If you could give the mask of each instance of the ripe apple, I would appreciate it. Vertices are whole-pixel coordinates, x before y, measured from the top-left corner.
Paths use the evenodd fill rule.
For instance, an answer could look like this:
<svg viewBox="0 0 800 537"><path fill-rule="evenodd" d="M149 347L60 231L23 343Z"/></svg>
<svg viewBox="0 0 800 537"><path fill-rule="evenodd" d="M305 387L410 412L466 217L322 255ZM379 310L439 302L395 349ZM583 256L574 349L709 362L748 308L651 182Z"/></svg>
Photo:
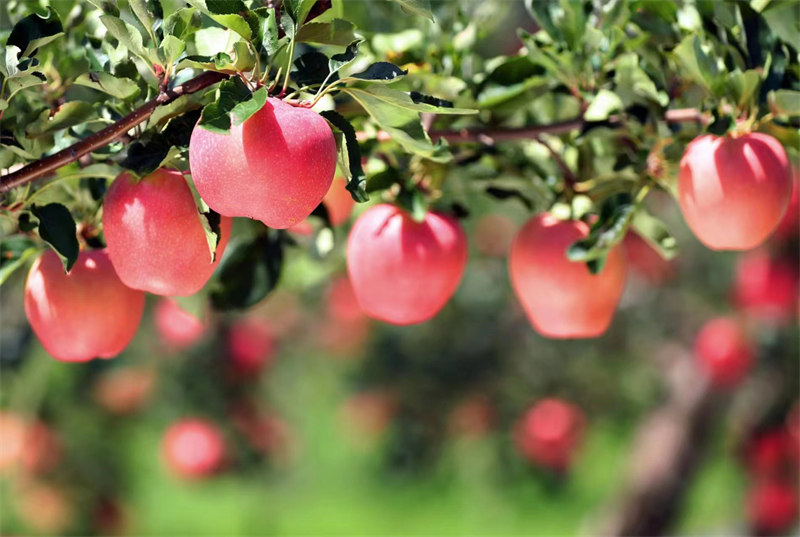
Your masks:
<svg viewBox="0 0 800 537"><path fill-rule="evenodd" d="M488 214L481 217L476 221L474 232L475 247L481 253L489 257L496 257L501 258L506 256L512 243L516 230L514 222L505 216L498 214Z"/></svg>
<svg viewBox="0 0 800 537"><path fill-rule="evenodd" d="M276 343L269 323L263 319L251 316L238 319L229 326L226 337L228 354L232 366L237 373L248 375L256 374L272 361L277 350Z"/></svg>
<svg viewBox="0 0 800 537"><path fill-rule="evenodd" d="M209 206L222 215L254 218L273 228L282 229L290 227L304 220L322 200L331 185L335 172L337 153L334 136L326 121L315 112L307 108L293 106L276 98L268 98L262 109L240 125L231 127L230 134L213 133L196 125L192 133L189 148L189 158L193 179L200 195Z"/></svg>
<svg viewBox="0 0 800 537"><path fill-rule="evenodd" d="M798 518L798 495L796 486L776 480L767 480L756 483L747 495L746 502L746 509L749 522L755 531L754 535L768 535L783 534L792 528Z"/></svg>
<svg viewBox="0 0 800 537"><path fill-rule="evenodd" d="M66 533L73 521L74 513L74 508L65 491L54 485L35 482L30 482L25 484L12 496L16 503L16 509L19 516L29 528L40 534L57 535Z"/></svg>
<svg viewBox="0 0 800 537"><path fill-rule="evenodd" d="M185 478L199 478L208 476L216 472L222 467L226 452L225 442L222 434L214 424L203 419L193 418L188 418L179 421L170 426L165 435L163 445L164 454L168 467L178 475Z"/></svg>
<svg viewBox="0 0 800 537"><path fill-rule="evenodd" d="M713 384L721 388L727 388L735 386L740 383L752 367L754 359L754 350L743 332L739 323L732 318L720 317L707 322L698 333L695 343L695 354L700 366L706 373Z"/></svg>
<svg viewBox="0 0 800 537"><path fill-rule="evenodd" d="M329 190L322 201L327 210L331 225L335 227L342 224L347 221L353 210L355 203L350 193L346 188L346 180L338 176L332 183ZM313 231L313 227L307 218L301 222L290 227L289 230L302 235L310 235Z"/></svg>
<svg viewBox="0 0 800 537"><path fill-rule="evenodd" d="M750 440L745 450L745 460L749 471L754 475L760 478L770 478L791 475L796 472L798 460L797 443L788 430L781 428L760 432Z"/></svg>
<svg viewBox="0 0 800 537"><path fill-rule="evenodd" d="M87 361L96 357L109 358L116 356L130 343L136 333L144 307L144 293L125 286L118 277L105 250L82 251L71 271L65 275L60 259L53 251L48 250L38 258L31 268L26 281L24 302L25 312L33 330L45 349L56 359L69 362Z"/></svg>
<svg viewBox="0 0 800 537"><path fill-rule="evenodd" d="M52 428L43 422L37 421L28 425L25 435L23 448L20 454L20 462L22 467L31 474L45 474L55 469L61 461L62 446L60 438Z"/></svg>
<svg viewBox="0 0 800 537"><path fill-rule="evenodd" d="M800 183L800 168L794 166L793 171L794 177L792 195L788 207L784 216L775 232L775 237L787 240L797 237L800 233Z"/></svg>
<svg viewBox="0 0 800 537"><path fill-rule="evenodd" d="M156 377L154 369L144 366L127 366L123 368L116 368L101 375L94 384L93 395L96 402L110 413L121 415L126 415L136 412L146 405L152 396L155 387Z"/></svg>
<svg viewBox="0 0 800 537"><path fill-rule="evenodd" d="M206 332L206 325L202 320L181 308L175 299L165 297L160 299L156 305L154 315L156 329L159 336L166 346L176 351L191 347L203 338Z"/></svg>
<svg viewBox="0 0 800 537"><path fill-rule="evenodd" d="M359 216L350 232L346 252L348 272L358 303L368 316L398 325L410 325L428 320L437 314L456 290L466 265L467 251L465 234L457 220L448 215L428 211L423 222L416 222L403 210L388 204L377 204Z"/></svg>
<svg viewBox="0 0 800 537"><path fill-rule="evenodd" d="M756 250L742 255L737 262L734 286L734 299L738 307L751 316L765 321L777 323L787 321L795 317L798 311L798 293L800 293L800 273L795 263L773 258L766 250Z"/></svg>
<svg viewBox="0 0 800 537"><path fill-rule="evenodd" d="M24 448L27 429L27 425L24 419L13 412L7 411L0 411L0 472L6 471L12 468L18 463Z"/></svg>
<svg viewBox="0 0 800 537"><path fill-rule="evenodd" d="M623 244L627 259L628 265L632 272L653 285L658 285L664 283L674 276L675 272L675 264L671 261L666 260L645 240L636 232L631 231L626 234Z"/></svg>
<svg viewBox="0 0 800 537"><path fill-rule="evenodd" d="M223 216L220 222L221 237L216 250L216 260L212 263L208 243L199 212L188 184L180 171L162 168L138 180L128 172L121 173L110 186L104 201L103 223L109 256L119 277L129 287L165 296L184 296L194 294L202 288L211 276L224 251L230 234L231 219Z"/></svg>
<svg viewBox="0 0 800 537"><path fill-rule="evenodd" d="M562 221L548 214L539 214L528 221L519 231L512 246L509 263L513 288L534 328L541 334L547 337L560 339L597 337L605 332L610 324L624 287L626 272L626 262L624 254L620 247L614 247L608 255L603 271L593 275L583 263L569 261L565 254L570 245L588 235L589 226L581 221Z"/></svg>
<svg viewBox="0 0 800 537"><path fill-rule="evenodd" d="M702 243L713 250L749 250L761 244L778 226L788 206L792 190L792 178L786 151L774 137L760 133L751 133L736 137L707 135L699 136L687 146L680 164L679 181L679 204L689 227Z"/></svg>
<svg viewBox="0 0 800 537"><path fill-rule="evenodd" d="M585 424L583 412L573 404L557 398L547 398L535 403L521 418L514 428L514 441L517 449L523 457L529 461L555 471L563 472L569 468L582 441Z"/></svg>

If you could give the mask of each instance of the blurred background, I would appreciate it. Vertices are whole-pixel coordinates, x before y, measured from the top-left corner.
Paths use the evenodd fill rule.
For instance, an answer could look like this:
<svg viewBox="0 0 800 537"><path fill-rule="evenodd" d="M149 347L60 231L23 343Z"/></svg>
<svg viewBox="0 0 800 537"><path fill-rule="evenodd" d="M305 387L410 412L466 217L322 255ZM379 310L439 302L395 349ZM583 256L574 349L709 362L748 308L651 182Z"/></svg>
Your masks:
<svg viewBox="0 0 800 537"><path fill-rule="evenodd" d="M464 190L457 196L471 213L463 222L470 240L470 262L457 294L433 321L417 326L395 327L367 319L358 308L346 277L343 246L353 214L335 230L335 248L326 256L316 255L314 237L295 229L278 289L250 312L223 314L151 296L137 338L118 358L80 364L59 363L46 354L27 326L22 305L24 271L18 271L0 292L0 530L1 534L148 535L584 535L609 534L778 535L796 533L798 441L798 192L782 227L764 248L744 254L709 252L690 234L673 199L664 191L648 197L651 212L666 221L679 242L680 256L669 263L633 234L623 243L631 265L628 286L610 330L598 340L554 341L536 335L510 290L506 257L513 234L532 213L516 199L498 200ZM535 27L519 2L492 2L474 18L483 28L473 47L486 57L516 52L515 27ZM405 25L392 4L353 2L347 17L371 32L396 32ZM441 36L404 31L392 35L408 48ZM460 177L447 177L455 191Z"/></svg>

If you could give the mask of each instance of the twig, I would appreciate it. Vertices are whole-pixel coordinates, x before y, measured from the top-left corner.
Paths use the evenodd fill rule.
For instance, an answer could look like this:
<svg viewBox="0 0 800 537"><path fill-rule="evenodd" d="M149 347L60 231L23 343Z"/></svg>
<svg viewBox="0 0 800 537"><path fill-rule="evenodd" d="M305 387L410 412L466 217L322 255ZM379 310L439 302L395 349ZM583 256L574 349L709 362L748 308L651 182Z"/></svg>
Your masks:
<svg viewBox="0 0 800 537"><path fill-rule="evenodd" d="M195 93L224 79L229 76L220 72L207 71L171 90L167 90L161 93L157 97L110 126L82 140L63 150L43 159L30 164L15 172L0 177L0 193L6 192L16 187L45 176L91 152L103 147L123 137L132 128L147 120L158 106L169 104L181 96Z"/></svg>

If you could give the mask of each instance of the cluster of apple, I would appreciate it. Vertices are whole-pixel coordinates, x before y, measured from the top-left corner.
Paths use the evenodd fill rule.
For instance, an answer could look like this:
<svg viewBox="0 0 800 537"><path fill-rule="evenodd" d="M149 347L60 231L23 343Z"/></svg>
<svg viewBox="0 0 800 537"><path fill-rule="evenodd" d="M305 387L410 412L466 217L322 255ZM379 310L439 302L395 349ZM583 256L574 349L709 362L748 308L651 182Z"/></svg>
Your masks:
<svg viewBox="0 0 800 537"><path fill-rule="evenodd" d="M133 338L143 311L145 292L166 296L186 296L198 292L210 278L229 240L232 216L256 219L271 227L308 233L309 223L304 221L322 200L327 204L334 224L347 220L353 206L339 180L333 186L337 154L332 132L325 119L309 109L270 97L260 111L225 135L195 127L188 149L192 180L201 197L220 217L218 243L213 257L192 190L180 171L160 168L140 180L124 172L111 185L104 200L103 224L107 249L81 252L72 270L65 275L55 254L48 251L33 264L26 283L25 310L31 325L47 351L59 360L78 361L116 356ZM456 291L467 261L466 235L455 217L429 210L420 222L397 206L380 203L360 214L350 232L346 253L349 278L359 307L367 316L400 325L420 323L434 317ZM689 144L681 162L679 182L680 206L689 225L700 240L712 249L747 250L759 245L777 228L789 203L793 183L786 153L776 139L758 132L736 136L701 136ZM601 335L611 322L626 280L627 260L619 245L610 250L602 272L593 275L585 265L567 260L566 248L589 235L589 224L580 220L562 220L547 212L533 217L517 232L510 249L509 266L512 285L535 330L551 338L589 338Z"/></svg>
<svg viewBox="0 0 800 537"><path fill-rule="evenodd" d="M750 489L746 497L746 513L754 534L759 535L777 535L784 534L792 529L798 520L798 510L800 503L797 480L800 469L800 408L796 403L783 424L759 430L746 443L743 450L743 460L750 482Z"/></svg>

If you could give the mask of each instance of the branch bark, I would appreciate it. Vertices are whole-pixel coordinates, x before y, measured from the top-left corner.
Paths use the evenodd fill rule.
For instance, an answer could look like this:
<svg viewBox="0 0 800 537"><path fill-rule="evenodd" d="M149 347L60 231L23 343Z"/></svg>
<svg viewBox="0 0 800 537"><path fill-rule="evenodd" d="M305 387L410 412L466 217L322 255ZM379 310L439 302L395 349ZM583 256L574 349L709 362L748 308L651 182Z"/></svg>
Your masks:
<svg viewBox="0 0 800 537"><path fill-rule="evenodd" d="M181 96L194 93L210 86L228 77L225 73L207 71L188 81L170 90L165 90L152 100L110 126L53 155L32 163L12 173L7 174L0 177L0 193L6 192L14 188L47 175L89 153L105 146L123 137L132 128L148 119L158 106L169 104Z"/></svg>

